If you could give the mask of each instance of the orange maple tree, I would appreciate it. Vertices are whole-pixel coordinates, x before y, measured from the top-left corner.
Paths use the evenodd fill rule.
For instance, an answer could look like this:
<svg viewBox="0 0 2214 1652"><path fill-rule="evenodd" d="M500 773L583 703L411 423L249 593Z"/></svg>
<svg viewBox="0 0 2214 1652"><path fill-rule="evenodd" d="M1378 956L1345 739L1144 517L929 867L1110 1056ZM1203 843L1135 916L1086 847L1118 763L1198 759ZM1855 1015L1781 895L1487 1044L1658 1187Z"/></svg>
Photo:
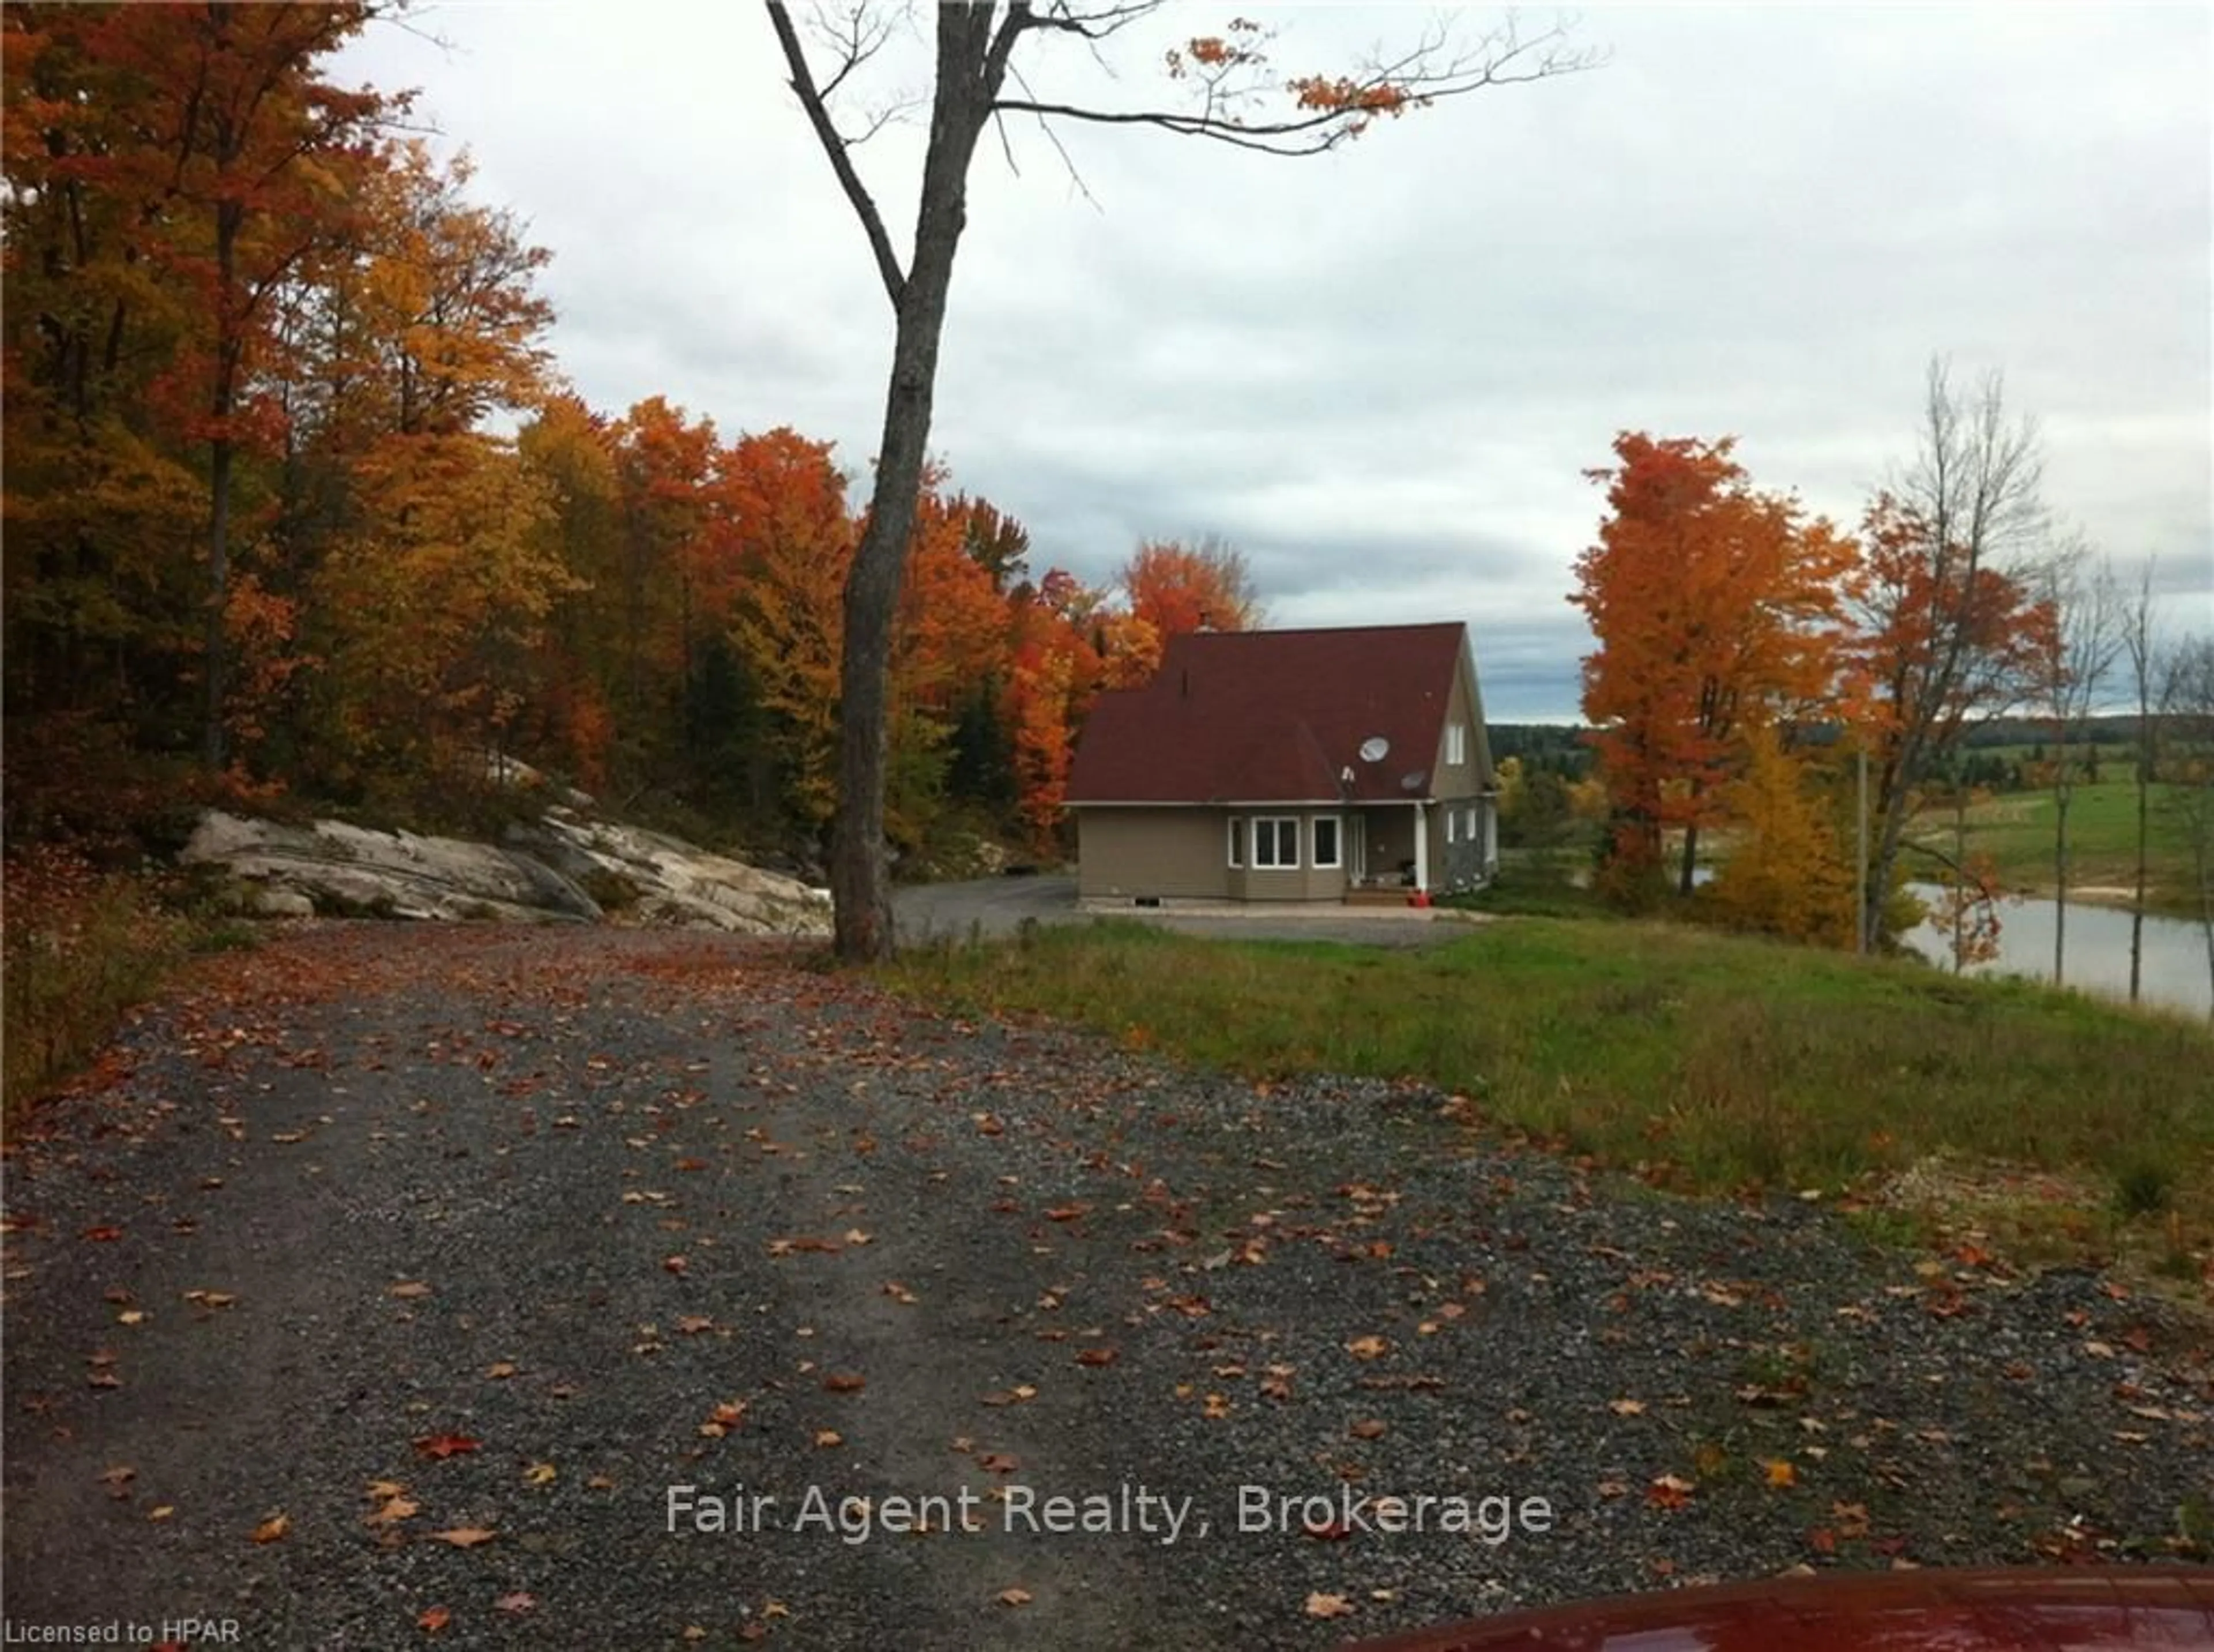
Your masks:
<svg viewBox="0 0 2214 1652"><path fill-rule="evenodd" d="M1240 631L1251 628L1259 617L1259 604L1244 554L1217 538L1208 537L1190 545L1173 540L1145 540L1117 572L1116 581L1127 597L1130 614L1151 625L1161 639L1202 630Z"/></svg>
<svg viewBox="0 0 2214 1652"><path fill-rule="evenodd" d="M1577 563L1578 590L1569 599L1585 612L1599 646L1583 663L1583 705L1618 817L1613 850L1618 876L1635 880L1659 871L1665 831L1684 833L1681 889L1690 891L1699 829L1719 817L1722 790L1737 769L1744 731L1805 713L1820 702L1834 683L1839 635L1838 583L1853 565L1856 548L1823 519L1808 520L1791 499L1755 492L1732 454L1734 437L1712 443L1624 431L1616 441L1617 466L1587 474L1608 486L1609 517Z"/></svg>

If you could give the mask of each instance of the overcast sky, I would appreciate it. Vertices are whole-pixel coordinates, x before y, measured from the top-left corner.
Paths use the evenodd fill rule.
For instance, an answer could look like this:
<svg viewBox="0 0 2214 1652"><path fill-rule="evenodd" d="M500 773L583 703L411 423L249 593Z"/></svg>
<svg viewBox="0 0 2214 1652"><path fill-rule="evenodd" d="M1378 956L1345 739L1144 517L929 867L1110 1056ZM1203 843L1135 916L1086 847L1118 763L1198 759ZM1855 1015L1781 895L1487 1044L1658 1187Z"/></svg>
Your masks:
<svg viewBox="0 0 2214 1652"><path fill-rule="evenodd" d="M1220 533L1246 552L1274 624L1465 621L1471 624L1492 719L1572 718L1587 633L1563 599L1602 503L1581 471L1606 463L1616 431L1739 437L1753 479L1846 522L1911 451L1924 366L1942 352L1962 379L2002 369L2009 404L2041 425L2050 505L2126 565L2157 552L2170 624L2214 623L2214 9L2045 5L1596 8L1570 21L1605 66L1559 82L1491 89L1382 125L1336 156L1287 162L1141 130L1065 129L1088 199L1035 126L979 149L942 360L933 444L963 488L985 494L1031 527L1033 560L1103 584L1141 536ZM874 450L892 321L861 234L787 89L768 22L756 6L540 3L425 6L349 52L341 76L423 90L422 113L479 162L478 199L512 208L547 249L558 361L581 395L610 413L659 394L735 434L785 424L835 442L848 473L865 476ZM1057 42L1031 41L1031 85L1123 107L1171 97L1159 53L1175 34L1217 30L1233 13L1195 4L1107 51L1114 78ZM1409 41L1440 14L1409 7L1260 7L1287 71L1344 65L1371 45ZM860 156L904 249L923 130L890 127ZM927 85L930 54L920 34L883 58L856 113ZM1465 40L1502 14L1471 9L1456 17Z"/></svg>

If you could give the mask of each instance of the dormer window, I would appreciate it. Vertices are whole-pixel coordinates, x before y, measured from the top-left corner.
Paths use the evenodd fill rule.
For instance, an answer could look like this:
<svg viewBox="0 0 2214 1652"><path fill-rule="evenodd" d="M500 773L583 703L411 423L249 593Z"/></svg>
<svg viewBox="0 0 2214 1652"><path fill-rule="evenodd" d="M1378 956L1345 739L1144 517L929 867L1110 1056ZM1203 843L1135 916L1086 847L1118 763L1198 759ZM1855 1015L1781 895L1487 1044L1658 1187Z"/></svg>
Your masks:
<svg viewBox="0 0 2214 1652"><path fill-rule="evenodd" d="M1448 765L1459 765L1466 762L1466 725L1458 721L1447 724L1445 762Z"/></svg>

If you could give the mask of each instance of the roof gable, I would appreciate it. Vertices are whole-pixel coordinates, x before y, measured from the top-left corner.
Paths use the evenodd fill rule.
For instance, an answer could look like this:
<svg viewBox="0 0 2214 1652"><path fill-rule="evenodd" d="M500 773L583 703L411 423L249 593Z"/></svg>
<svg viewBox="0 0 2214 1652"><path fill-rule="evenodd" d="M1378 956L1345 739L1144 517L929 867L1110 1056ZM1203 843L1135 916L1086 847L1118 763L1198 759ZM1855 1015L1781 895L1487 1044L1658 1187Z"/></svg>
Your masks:
<svg viewBox="0 0 2214 1652"><path fill-rule="evenodd" d="M1079 742L1067 792L1069 803L1236 803L1407 800L1429 796L1446 710L1468 642L1465 625L1428 625L1184 634L1171 639L1155 676L1141 687L1103 694L1093 707Z"/></svg>

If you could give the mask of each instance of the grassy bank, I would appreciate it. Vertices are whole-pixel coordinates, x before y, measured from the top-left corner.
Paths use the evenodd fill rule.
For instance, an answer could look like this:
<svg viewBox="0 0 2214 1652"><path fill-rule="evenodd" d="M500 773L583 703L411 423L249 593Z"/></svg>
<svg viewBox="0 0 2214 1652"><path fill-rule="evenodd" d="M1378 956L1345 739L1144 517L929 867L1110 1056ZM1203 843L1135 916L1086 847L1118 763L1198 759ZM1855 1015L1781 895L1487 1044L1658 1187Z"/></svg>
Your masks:
<svg viewBox="0 0 2214 1652"><path fill-rule="evenodd" d="M2077 897L2124 904L2135 878L2137 797L2134 783L2123 777L2076 787L2070 805L2070 884ZM2002 793L1969 809L1966 815L1966 847L1991 856L2008 889L2049 897L2053 888L2055 800L2050 791ZM2199 912L2193 867L2182 820L2174 798L2180 787L2162 784L2151 787L2148 837L2148 909L2174 916L2195 917ZM1933 809L1916 820L1912 835L1948 854L1953 847L1954 817L1950 809ZM1909 872L1921 875L1914 856L1908 856ZM2126 763L2109 766L2126 776Z"/></svg>
<svg viewBox="0 0 2214 1652"><path fill-rule="evenodd" d="M7 860L0 917L5 969L0 970L0 1065L5 1070L0 1120L10 1135L26 1105L87 1062L112 1036L124 1012L152 994L168 976L196 953L243 942L248 934L242 926L170 909L150 879L131 875L100 872L64 850L37 848Z"/></svg>
<svg viewBox="0 0 2214 1652"><path fill-rule="evenodd" d="M1422 1079L1467 1097L1482 1119L1691 1189L1850 1187L1944 1156L2066 1175L2091 1205L2154 1221L2173 1251L2214 1238L2214 1034L2181 1019L2134 1014L2025 984L1953 981L1911 963L1868 962L1661 925L1530 918L1488 924L1447 945L1422 951L1200 941L1132 924L1042 930L1018 945L925 951L896 965L895 979L965 1010L1036 1010L1086 1023L1135 1043L1263 1079L1310 1070Z"/></svg>

